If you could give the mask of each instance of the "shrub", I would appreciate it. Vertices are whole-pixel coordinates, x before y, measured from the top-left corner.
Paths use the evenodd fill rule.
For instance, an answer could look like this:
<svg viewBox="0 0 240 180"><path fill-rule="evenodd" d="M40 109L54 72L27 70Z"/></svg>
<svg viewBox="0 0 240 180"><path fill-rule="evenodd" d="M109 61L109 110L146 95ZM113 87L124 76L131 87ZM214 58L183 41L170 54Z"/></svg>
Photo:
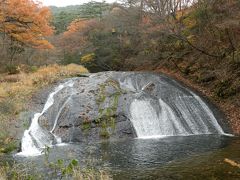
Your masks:
<svg viewBox="0 0 240 180"><path fill-rule="evenodd" d="M5 143L5 145L0 149L0 153L6 153L4 154L10 153L17 149L17 146L15 142L8 142L10 143Z"/></svg>
<svg viewBox="0 0 240 180"><path fill-rule="evenodd" d="M71 54L67 53L67 55L66 53L64 57L61 61L61 64L66 65L74 63L75 64L79 64L80 63L79 60L80 55L78 54Z"/></svg>
<svg viewBox="0 0 240 180"><path fill-rule="evenodd" d="M94 60L95 56L95 54L94 53L90 53L88 54L87 54L81 58L81 63L85 64L86 63L90 63Z"/></svg>
<svg viewBox="0 0 240 180"><path fill-rule="evenodd" d="M30 68L30 72L33 73L33 72L37 72L38 68L37 66L31 66Z"/></svg>
<svg viewBox="0 0 240 180"><path fill-rule="evenodd" d="M6 72L7 70L8 74L16 74L20 73L20 68L19 70L18 66L12 65L7 65L6 68Z"/></svg>
<svg viewBox="0 0 240 180"><path fill-rule="evenodd" d="M227 98L236 94L237 92L236 88L232 86L231 82L226 80L224 81L222 81L215 86L215 93L218 97L223 98Z"/></svg>

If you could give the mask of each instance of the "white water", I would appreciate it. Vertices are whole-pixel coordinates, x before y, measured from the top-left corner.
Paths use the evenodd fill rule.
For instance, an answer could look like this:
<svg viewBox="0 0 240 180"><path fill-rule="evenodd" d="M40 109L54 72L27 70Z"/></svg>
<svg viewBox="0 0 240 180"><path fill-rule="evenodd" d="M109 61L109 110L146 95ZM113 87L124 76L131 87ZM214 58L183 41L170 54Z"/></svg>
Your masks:
<svg viewBox="0 0 240 180"><path fill-rule="evenodd" d="M24 132L24 136L23 136L21 144L22 146L22 151L17 155L28 156L36 156L41 154L42 153L42 149L46 147L47 146L51 146L56 139L57 142L61 142L60 141L55 135L48 131L43 129L39 124L39 119L54 103L54 96L63 89L67 87L73 87L74 84L71 80L67 82L58 86L49 96L41 113L36 113L33 118L30 126L29 129ZM54 126L52 131L55 129L58 118L58 116L55 121Z"/></svg>
<svg viewBox="0 0 240 180"><path fill-rule="evenodd" d="M179 97L173 102L167 102L174 105L170 106L165 102L161 99L159 99L159 103L151 103L151 99L136 99L132 102L130 106L131 120L136 131L138 138L156 138L170 136L186 136L190 135L211 134L224 134L224 132L211 111L207 105L202 101L200 97L192 93L193 96Z"/></svg>
<svg viewBox="0 0 240 180"><path fill-rule="evenodd" d="M226 135L211 110L202 99L191 91L183 87L175 81L163 76L158 76L150 74L148 75L140 73L138 74L131 74L120 80L120 86L127 91L135 93L135 98L130 104L129 112L131 121L137 134L138 138L158 138L170 136L184 136L206 134L222 134ZM147 89L153 85L153 88Z"/></svg>
<svg viewBox="0 0 240 180"><path fill-rule="evenodd" d="M195 94L191 92L195 99L197 99L200 104L204 109L207 114L212 120L212 122L220 134L225 134L223 130L219 124L218 124L217 120L210 109L207 105L200 97Z"/></svg>
<svg viewBox="0 0 240 180"><path fill-rule="evenodd" d="M205 134L224 134L224 131L218 123L212 111L200 97L176 83L172 83L170 80L158 79L157 76L151 76L149 75L145 76L133 74L123 81L119 81L121 88L128 92L131 101L126 114L131 120L137 134L138 138L161 138L169 136L185 136ZM42 150L47 146L51 146L55 143L61 143L61 139L53 134L58 125L58 121L64 109L72 100L72 95L77 93L77 89L72 88L74 84L71 80L59 86L50 94L44 107L41 113L36 113L28 130L25 131L22 140L22 152L18 155L31 156L40 155ZM54 122L50 132L39 126L39 118L46 113L50 113L49 108L55 103L55 95L65 88L70 87L72 91L68 91L67 98L61 101L61 105L57 111L56 116L53 118ZM73 130L70 132L74 132L74 128Z"/></svg>
<svg viewBox="0 0 240 180"><path fill-rule="evenodd" d="M68 97L68 98L64 103L60 109L55 119L53 128L52 129L50 132L53 133L57 125L58 120L60 115L68 102L71 100L72 96Z"/></svg>
<svg viewBox="0 0 240 180"><path fill-rule="evenodd" d="M133 74L120 81L121 87L125 89L136 93L135 98L131 103L129 109L131 121L135 129L138 138L148 138L174 136L184 136L206 134L222 134L226 135L217 120L213 113L206 103L201 98L191 91L183 87L173 80L162 77L159 78L154 75ZM153 90L147 90L153 83Z"/></svg>
<svg viewBox="0 0 240 180"><path fill-rule="evenodd" d="M159 117L158 114L154 108L151 104L150 101L142 100L134 100L131 105L130 108L130 110L132 117L131 121L136 131L138 137L155 136L160 134L162 128L161 123L161 121L159 121Z"/></svg>

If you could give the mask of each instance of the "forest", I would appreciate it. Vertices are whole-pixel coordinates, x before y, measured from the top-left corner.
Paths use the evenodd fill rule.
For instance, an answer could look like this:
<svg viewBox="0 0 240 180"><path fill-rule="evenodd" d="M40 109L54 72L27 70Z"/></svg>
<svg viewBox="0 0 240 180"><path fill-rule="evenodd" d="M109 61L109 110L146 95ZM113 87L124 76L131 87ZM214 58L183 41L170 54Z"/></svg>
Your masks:
<svg viewBox="0 0 240 180"><path fill-rule="evenodd" d="M239 93L239 37L239 0L213 0L209 1L205 0L159 0L153 1L127 0L120 3L92 2L81 5L64 7L46 7L26 0L18 1L8 1L2 0L1 13L1 58L0 65L2 72L17 73L22 68L29 69L51 64L59 64L66 65L71 63L84 65L90 72L109 71L140 70L159 71L163 70L176 72L195 83L208 88L216 99L230 99L232 105L239 106ZM16 9L16 3L20 4Z"/></svg>
<svg viewBox="0 0 240 180"><path fill-rule="evenodd" d="M219 107L230 124L234 134L240 134L240 10L240 0L122 0L115 3L99 2L93 1L79 5L63 7L45 6L41 3L30 0L1 0L0 13L0 138L0 154L6 154L16 150L20 141L14 137L15 130L11 129L12 126L26 126L26 111L32 105L27 103L38 90L65 78L80 76L84 73L93 73L109 71L130 71L163 73L180 81L188 87L195 89ZM15 123L20 119L25 121Z"/></svg>

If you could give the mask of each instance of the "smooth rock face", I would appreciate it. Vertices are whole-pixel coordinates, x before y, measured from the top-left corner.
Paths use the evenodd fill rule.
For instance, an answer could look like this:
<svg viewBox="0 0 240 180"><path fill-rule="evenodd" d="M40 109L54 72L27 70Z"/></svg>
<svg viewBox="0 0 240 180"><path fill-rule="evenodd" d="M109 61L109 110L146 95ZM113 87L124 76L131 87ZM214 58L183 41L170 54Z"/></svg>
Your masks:
<svg viewBox="0 0 240 180"><path fill-rule="evenodd" d="M117 93L121 89L115 88L120 86L119 81L122 73L110 72L104 73L90 74L89 77L85 77L73 78L74 86L71 88L65 88L55 96L55 102L48 112L41 117L39 123L50 131L53 130L52 132L59 137L61 137L63 142L92 142L101 140L106 138L101 136L102 126L97 120L100 116L99 109L100 105L102 109L111 108L115 93ZM107 130L110 136L110 139L136 137L136 134L134 129L127 114L128 114L127 106L131 99L132 92L127 93L123 92L117 97L118 101L118 109L111 115L115 120L115 128L108 127ZM100 96L104 96L104 101L99 104L97 100ZM56 128L52 129L56 120L57 122ZM101 86L105 86L103 92L101 92Z"/></svg>
<svg viewBox="0 0 240 180"><path fill-rule="evenodd" d="M53 104L39 119L40 126L45 128L53 134L61 138L63 142L96 142L108 137L112 140L122 138L165 136L192 135L195 134L225 134L215 117L216 114L209 109L206 103L191 91L185 88L175 81L162 75L149 73L121 72L101 72L103 73L89 74L89 77L82 77L70 79L75 83L72 87L65 88L55 95ZM106 121L107 125L102 122Z"/></svg>

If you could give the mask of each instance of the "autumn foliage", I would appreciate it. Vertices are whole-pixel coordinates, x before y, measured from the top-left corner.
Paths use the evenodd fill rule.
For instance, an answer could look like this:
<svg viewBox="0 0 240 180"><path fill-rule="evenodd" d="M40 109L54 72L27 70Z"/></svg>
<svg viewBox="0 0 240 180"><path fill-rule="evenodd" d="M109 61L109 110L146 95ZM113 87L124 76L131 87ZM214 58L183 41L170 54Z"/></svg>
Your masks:
<svg viewBox="0 0 240 180"><path fill-rule="evenodd" d="M88 36L90 32L91 32L95 29L97 29L98 24L96 20L94 19L76 19L68 26L67 31L62 34L60 41L60 46L67 50L68 51L74 53L87 46L88 46L89 41L88 40L89 36Z"/></svg>
<svg viewBox="0 0 240 180"><path fill-rule="evenodd" d="M52 44L47 41L45 37L53 34L53 28L49 24L50 18L51 20L51 15L50 10L46 7L42 7L42 5L35 2L31 0L1 0L0 17L0 32L3 33L3 37L4 39L8 38L11 42L18 42L18 45L24 45L28 47L43 49L49 49L53 48Z"/></svg>

